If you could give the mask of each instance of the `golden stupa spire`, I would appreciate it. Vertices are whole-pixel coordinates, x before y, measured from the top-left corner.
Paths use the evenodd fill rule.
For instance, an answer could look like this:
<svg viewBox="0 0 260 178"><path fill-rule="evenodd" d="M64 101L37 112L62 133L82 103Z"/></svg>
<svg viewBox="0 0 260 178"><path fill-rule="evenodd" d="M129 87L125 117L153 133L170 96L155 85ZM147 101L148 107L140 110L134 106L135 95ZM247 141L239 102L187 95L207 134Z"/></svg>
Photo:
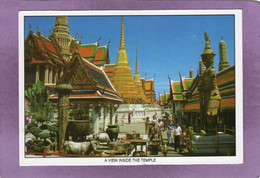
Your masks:
<svg viewBox="0 0 260 178"><path fill-rule="evenodd" d="M138 52L137 41L136 44L136 69L135 74L139 74L138 65Z"/></svg>
<svg viewBox="0 0 260 178"><path fill-rule="evenodd" d="M139 103L144 103L145 101L145 97L144 92L142 86L142 84L140 78L138 67L138 52L137 41L136 43L136 69L134 77L134 81L136 86L137 92L137 98Z"/></svg>
<svg viewBox="0 0 260 178"><path fill-rule="evenodd" d="M123 21L123 17L122 15L122 20L121 29L121 33L120 44L120 48L118 49L121 49L125 50L125 45L124 32L124 26Z"/></svg>
<svg viewBox="0 0 260 178"><path fill-rule="evenodd" d="M121 36L120 41L120 45L117 57L117 60L116 65L114 69L114 75L111 79L111 81L117 91L119 96L123 98L123 103L136 103L138 102L136 85L135 84L129 65L125 48L124 33L123 18L122 16Z"/></svg>

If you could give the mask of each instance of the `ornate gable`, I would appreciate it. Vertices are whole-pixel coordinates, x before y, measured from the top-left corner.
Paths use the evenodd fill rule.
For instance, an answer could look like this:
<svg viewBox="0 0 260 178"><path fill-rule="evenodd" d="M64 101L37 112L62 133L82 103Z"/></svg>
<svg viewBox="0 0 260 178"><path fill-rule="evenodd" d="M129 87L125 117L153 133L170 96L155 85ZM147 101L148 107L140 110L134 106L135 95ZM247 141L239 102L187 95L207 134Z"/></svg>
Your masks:
<svg viewBox="0 0 260 178"><path fill-rule="evenodd" d="M79 54L76 52L71 60L71 61L66 71L59 82L60 83L69 83L74 87L78 86L82 87L87 86L85 87L93 86L93 87L97 85L97 81L91 74L85 66Z"/></svg>

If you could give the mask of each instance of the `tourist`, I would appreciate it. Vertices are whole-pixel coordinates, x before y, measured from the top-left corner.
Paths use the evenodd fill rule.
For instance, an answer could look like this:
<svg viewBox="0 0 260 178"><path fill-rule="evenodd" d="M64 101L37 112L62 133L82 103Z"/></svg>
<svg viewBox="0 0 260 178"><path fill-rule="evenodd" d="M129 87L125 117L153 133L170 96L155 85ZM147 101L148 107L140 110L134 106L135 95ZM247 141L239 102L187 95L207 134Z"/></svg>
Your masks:
<svg viewBox="0 0 260 178"><path fill-rule="evenodd" d="M159 122L159 119L156 112L155 113L155 118L156 122L160 123Z"/></svg>
<svg viewBox="0 0 260 178"><path fill-rule="evenodd" d="M149 124L149 117L147 117L145 121L145 132L148 136Z"/></svg>
<svg viewBox="0 0 260 178"><path fill-rule="evenodd" d="M128 123L131 124L131 113L128 113Z"/></svg>
<svg viewBox="0 0 260 178"><path fill-rule="evenodd" d="M164 127L164 123L162 119L159 119L159 127L158 131L159 139L160 139L162 144L163 144L163 135Z"/></svg>
<svg viewBox="0 0 260 178"><path fill-rule="evenodd" d="M173 120L169 117L168 119L167 132L167 143L169 144L169 138L171 142L170 143L173 144L173 138L174 124Z"/></svg>
<svg viewBox="0 0 260 178"><path fill-rule="evenodd" d="M29 122L29 114L27 114L25 120L25 127L26 129Z"/></svg>
<svg viewBox="0 0 260 178"><path fill-rule="evenodd" d="M124 125L125 115L123 115L121 119L122 125L123 126Z"/></svg>
<svg viewBox="0 0 260 178"><path fill-rule="evenodd" d="M181 127L179 126L179 122L176 122L176 125L174 129L174 137L175 147L175 151L177 151L177 147L180 153L182 151L180 141L181 141L182 131Z"/></svg>
<svg viewBox="0 0 260 178"><path fill-rule="evenodd" d="M148 132L149 140L152 141L153 139L154 137L155 139L156 131L155 127L155 123L153 120L150 124L149 122L149 127Z"/></svg>
<svg viewBox="0 0 260 178"><path fill-rule="evenodd" d="M115 124L119 123L118 122L118 114L116 114L115 117Z"/></svg>

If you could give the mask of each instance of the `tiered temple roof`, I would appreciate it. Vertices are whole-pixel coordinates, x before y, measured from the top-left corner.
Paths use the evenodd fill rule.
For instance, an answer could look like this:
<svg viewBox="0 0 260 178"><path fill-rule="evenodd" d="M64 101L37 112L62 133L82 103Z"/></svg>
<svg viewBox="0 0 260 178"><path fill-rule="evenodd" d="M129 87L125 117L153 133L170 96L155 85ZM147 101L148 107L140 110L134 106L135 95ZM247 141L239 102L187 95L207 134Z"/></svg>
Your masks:
<svg viewBox="0 0 260 178"><path fill-rule="evenodd" d="M68 64L60 54L60 49L56 42L40 34L39 30L37 34L33 33L31 29L26 40L30 45L31 43L31 48L33 52L32 58L29 62L28 60L27 63L34 64L48 64L54 67L64 66Z"/></svg>
<svg viewBox="0 0 260 178"><path fill-rule="evenodd" d="M76 48L78 48L79 54L84 58L99 67L106 65L104 64L109 64L110 60L109 59L109 42L107 45L103 46L99 46L99 41L95 43L91 44L81 44L74 39L71 42L70 48L72 53L73 54Z"/></svg>
<svg viewBox="0 0 260 178"><path fill-rule="evenodd" d="M102 101L111 101L120 103L122 100L117 94L117 92L108 78L104 70L96 66L87 60L82 57L76 49L73 55L68 67L71 70L66 70L62 77L59 81L59 83L70 83L72 86L72 91L69 95L69 99L72 101L75 100L79 101L84 100L84 101L88 100L90 101L94 99ZM54 100L58 100L58 93L56 93L52 95L51 94L50 99Z"/></svg>
<svg viewBox="0 0 260 178"><path fill-rule="evenodd" d="M104 70L111 81L112 76L113 78L114 72L113 74L114 70L114 69L116 65L116 64L105 64L104 66Z"/></svg>

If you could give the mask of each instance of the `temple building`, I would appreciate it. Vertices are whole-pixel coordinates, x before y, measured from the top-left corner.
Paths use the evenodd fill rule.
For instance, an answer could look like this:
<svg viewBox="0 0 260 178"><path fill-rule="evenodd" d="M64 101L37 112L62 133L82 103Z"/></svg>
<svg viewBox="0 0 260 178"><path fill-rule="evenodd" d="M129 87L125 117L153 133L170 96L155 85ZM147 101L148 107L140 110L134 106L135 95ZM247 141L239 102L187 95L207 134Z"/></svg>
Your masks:
<svg viewBox="0 0 260 178"><path fill-rule="evenodd" d="M55 26L52 33L50 32L49 38L41 34L39 28L37 34L33 33L32 28L30 31L25 41L25 84L26 88L30 86L40 80L46 85L54 87L56 83L61 77L73 54L77 48L80 55L85 59L99 67L100 67L110 63L109 54L109 42L104 46L99 45L99 39L96 43L90 44L81 44L81 39L77 42L77 34L75 37L71 37L68 25L68 18L65 16L57 16L56 19Z"/></svg>
<svg viewBox="0 0 260 178"><path fill-rule="evenodd" d="M39 28L37 34L33 33L31 28L30 31L25 41L25 87L27 88L38 82L40 80L46 85L52 85L56 83L58 79L62 76L64 69L69 62L65 60L61 54L61 49L56 38L52 35L48 38L44 36L40 33Z"/></svg>
<svg viewBox="0 0 260 178"><path fill-rule="evenodd" d="M154 87L154 82L155 78L154 78L147 80L146 79L146 75L145 77L140 79L142 84L143 92L144 90L145 98L146 98L145 103L152 104L156 102L156 99Z"/></svg>
<svg viewBox="0 0 260 178"><path fill-rule="evenodd" d="M48 38L40 33L39 27L36 35L31 29L25 41L25 87L28 88L40 80L48 87L50 96L49 99L55 104L59 103L59 95L57 92L59 89L56 84L70 84L72 90L68 96L70 109L74 107L83 107L89 114L89 118L91 118L94 132L99 132L99 123L98 118L102 109L104 119L103 130L105 130L106 125L114 123L114 114L119 105L122 101L113 85L103 69L104 64L109 64L109 42L104 46L99 46L99 40L93 44L81 44L81 39L77 42L77 35L74 37L71 36L68 26L68 18L64 16L58 16L55 23L55 27ZM64 124L62 124L60 130L64 131ZM65 118L63 122L66 124L68 118ZM65 111L68 112L68 107Z"/></svg>

